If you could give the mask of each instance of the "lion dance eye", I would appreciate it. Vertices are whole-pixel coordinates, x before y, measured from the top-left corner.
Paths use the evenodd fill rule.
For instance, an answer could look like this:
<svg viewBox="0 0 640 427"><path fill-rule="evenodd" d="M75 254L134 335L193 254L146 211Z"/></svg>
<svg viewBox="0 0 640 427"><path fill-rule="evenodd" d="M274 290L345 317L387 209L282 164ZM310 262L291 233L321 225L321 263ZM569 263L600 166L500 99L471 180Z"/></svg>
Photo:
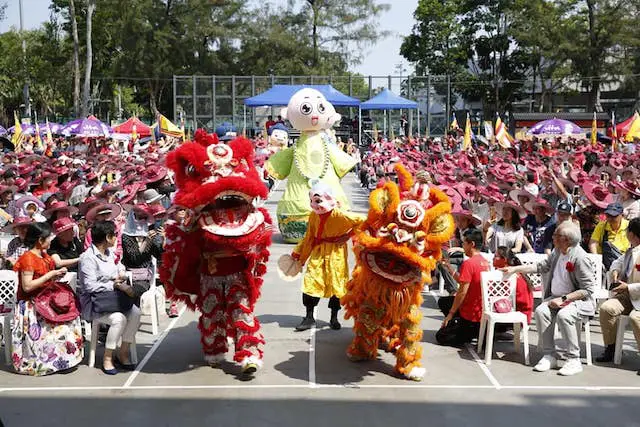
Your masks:
<svg viewBox="0 0 640 427"><path fill-rule="evenodd" d="M406 226L414 228L418 226L424 218L425 212L420 203L414 200L409 200L403 202L398 206L397 215L399 222Z"/></svg>
<svg viewBox="0 0 640 427"><path fill-rule="evenodd" d="M196 170L194 165L193 165L190 164L185 167L185 172L187 176L194 177L196 174Z"/></svg>

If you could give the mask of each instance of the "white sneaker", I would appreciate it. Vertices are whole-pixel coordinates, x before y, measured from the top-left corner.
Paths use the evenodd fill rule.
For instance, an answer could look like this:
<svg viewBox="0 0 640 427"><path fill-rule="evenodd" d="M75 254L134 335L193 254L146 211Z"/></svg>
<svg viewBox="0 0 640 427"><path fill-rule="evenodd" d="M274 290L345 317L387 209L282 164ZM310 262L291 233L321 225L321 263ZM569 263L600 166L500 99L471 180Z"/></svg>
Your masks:
<svg viewBox="0 0 640 427"><path fill-rule="evenodd" d="M569 359L563 366L558 373L559 375L566 376L571 376L579 373L583 371L581 360L577 358Z"/></svg>
<svg viewBox="0 0 640 427"><path fill-rule="evenodd" d="M554 369L558 367L558 360L554 356L550 355L544 355L542 359L537 363L533 369L538 372L545 372L551 369Z"/></svg>

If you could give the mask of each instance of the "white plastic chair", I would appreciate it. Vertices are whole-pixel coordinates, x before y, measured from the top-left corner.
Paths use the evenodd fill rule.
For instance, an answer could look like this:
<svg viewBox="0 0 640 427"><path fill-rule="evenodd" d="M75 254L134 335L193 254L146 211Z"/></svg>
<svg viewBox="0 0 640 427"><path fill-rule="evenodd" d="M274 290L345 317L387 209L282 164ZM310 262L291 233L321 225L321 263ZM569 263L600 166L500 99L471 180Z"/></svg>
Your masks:
<svg viewBox="0 0 640 427"><path fill-rule="evenodd" d="M152 257L152 263L151 267L149 271L149 276L150 286L148 290L141 296L141 302L143 298L151 303L151 312L150 314L151 318L152 334L157 336L159 329L159 309L157 301L157 292L158 292L156 284L157 280L157 261L155 257ZM141 305L142 308L142 302Z"/></svg>
<svg viewBox="0 0 640 427"><path fill-rule="evenodd" d="M595 270L594 274L597 282L596 293L595 291L594 297L596 300L605 299L609 299L609 292L606 288L606 281L603 280L603 270L604 268L601 254L594 254L588 253L587 256L590 259L594 266Z"/></svg>
<svg viewBox="0 0 640 427"><path fill-rule="evenodd" d="M621 315L618 319L618 323L617 330L615 347L614 358L614 364L619 366L622 362L622 357L625 332L629 323L630 319L628 315ZM640 351L640 348L637 350Z"/></svg>
<svg viewBox="0 0 640 427"><path fill-rule="evenodd" d="M88 364L89 367L94 367L95 365L96 351L98 339L98 335L100 328L101 321L97 320L93 320L91 324L90 331L90 348ZM132 364L137 364L137 352L135 336L133 341L130 345L130 355ZM129 280L131 284L132 281L132 274L129 272L126 272ZM88 322L85 322L85 328L88 324ZM86 332L89 334L89 331Z"/></svg>
<svg viewBox="0 0 640 427"><path fill-rule="evenodd" d="M0 313L3 323L2 336L4 340L5 363L10 366L11 362L11 323L13 316L13 310L17 300L18 278L17 273L11 270L0 270L0 304L2 304L7 311L6 313Z"/></svg>
<svg viewBox="0 0 640 427"><path fill-rule="evenodd" d="M485 332L486 334L485 365L490 365L492 356L495 324L513 324L514 328L514 347L516 351L520 352L520 332L523 331L524 353L525 366L529 364L529 359L528 326L527 317L524 313L516 311L516 291L517 279L516 275L512 275L507 278L503 277L502 271L489 271L483 272L481 278L483 313L480 324L480 329L478 341L478 352L480 352L485 341ZM494 303L502 299L507 299L510 303L512 308L510 313L498 313L494 311Z"/></svg>
<svg viewBox="0 0 640 427"><path fill-rule="evenodd" d="M543 299L543 279L542 274L538 273L530 273L526 275L529 280L534 288L533 295L534 299ZM527 265L536 264L544 260L547 256L546 254L530 253L521 253L516 255L517 257L523 265Z"/></svg>

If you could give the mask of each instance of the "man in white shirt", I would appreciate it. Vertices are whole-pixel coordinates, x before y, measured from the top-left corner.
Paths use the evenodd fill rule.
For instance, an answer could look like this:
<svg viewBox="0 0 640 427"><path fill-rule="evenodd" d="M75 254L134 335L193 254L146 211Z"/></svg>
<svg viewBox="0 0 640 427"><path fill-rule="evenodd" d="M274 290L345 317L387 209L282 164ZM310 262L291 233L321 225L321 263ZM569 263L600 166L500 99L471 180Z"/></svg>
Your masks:
<svg viewBox="0 0 640 427"><path fill-rule="evenodd" d="M580 227L571 221L566 221L558 225L553 235L554 251L544 260L537 264L508 267L502 269L506 274L519 273L552 273L544 276L544 300L535 311L535 318L539 333L539 347L543 350L544 356L533 369L541 373L558 367L558 359L562 357L568 359L558 373L565 376L574 375L582 371L578 333L576 324L582 316L594 316L596 305L593 296L596 289L595 269L584 250L580 246L581 236ZM557 324L561 335L566 344L566 349L561 349L554 340L555 324Z"/></svg>
<svg viewBox="0 0 640 427"><path fill-rule="evenodd" d="M615 350L615 344L617 329L617 323L621 315L628 315L638 347L640 348L640 217L630 220L627 230L627 237L631 246L626 253L613 262L610 269L613 282L616 286L611 290L615 293L615 297L608 300L600 306L600 320L605 348L603 355L597 358L597 362L609 362L613 361ZM640 375L640 370L636 373Z"/></svg>

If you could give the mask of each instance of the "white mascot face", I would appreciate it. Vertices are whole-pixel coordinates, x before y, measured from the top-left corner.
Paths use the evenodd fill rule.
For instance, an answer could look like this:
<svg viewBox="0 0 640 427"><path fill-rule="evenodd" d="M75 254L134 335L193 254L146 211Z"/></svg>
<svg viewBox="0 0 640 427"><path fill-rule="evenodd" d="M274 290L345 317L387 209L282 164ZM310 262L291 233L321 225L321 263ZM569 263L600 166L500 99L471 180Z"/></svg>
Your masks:
<svg viewBox="0 0 640 427"><path fill-rule="evenodd" d="M274 129L271 134L269 138L269 142L273 145L282 146L286 147L288 142L288 134L285 130L279 129Z"/></svg>
<svg viewBox="0 0 640 427"><path fill-rule="evenodd" d="M290 100L288 106L282 110L281 115L289 120L294 128L301 131L317 131L331 128L331 126L340 120L341 116L337 114L332 104L328 102L322 93L314 89L308 88L304 88L295 93Z"/></svg>

